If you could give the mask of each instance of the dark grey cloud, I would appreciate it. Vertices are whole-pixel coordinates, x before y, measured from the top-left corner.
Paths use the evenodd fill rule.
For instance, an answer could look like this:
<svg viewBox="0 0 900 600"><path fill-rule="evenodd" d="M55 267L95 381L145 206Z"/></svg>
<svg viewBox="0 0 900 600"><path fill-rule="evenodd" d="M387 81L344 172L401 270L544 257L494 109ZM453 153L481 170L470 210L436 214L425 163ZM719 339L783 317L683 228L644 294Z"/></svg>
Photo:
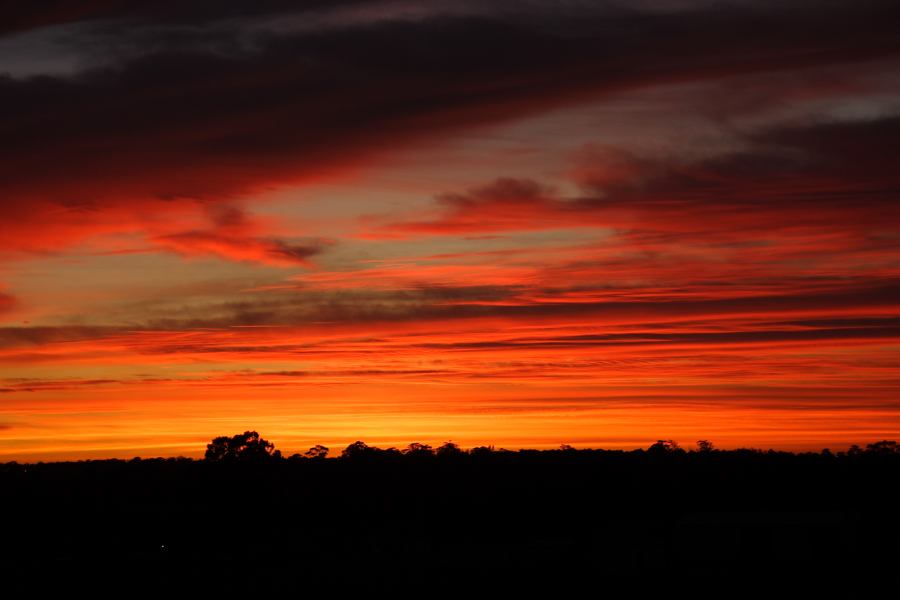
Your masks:
<svg viewBox="0 0 900 600"><path fill-rule="evenodd" d="M422 344L423 348L453 350L550 348L567 347L607 347L623 349L634 346L709 345L720 348L732 344L755 344L759 345L796 342L832 342L844 340L900 340L900 325L895 320L887 319L884 325L877 327L812 328L803 330L777 329L764 329L756 331L732 331L689 333L666 333L656 332L560 336L549 338L514 338L502 340L481 342L459 342Z"/></svg>
<svg viewBox="0 0 900 600"><path fill-rule="evenodd" d="M304 0L300 3L293 0L256 0L249 2L238 0L187 0L176 2L165 0L144 0L137 2L130 0L45 0L41 2L13 1L2 2L3 19L0 26L0 33L9 33L33 30L66 23L91 22L106 20L127 20L172 25L200 25L222 20L248 18L256 16L316 10L375 3L370 0Z"/></svg>
<svg viewBox="0 0 900 600"><path fill-rule="evenodd" d="M29 201L109 203L138 198L222 198L281 182L313 176L363 161L391 148L636 86L894 56L900 49L893 25L900 10L896 3L872 1L855 3L791 4L705 6L679 11L589 11L576 4L552 18L531 10L513 18L507 4L474 17L449 17L437 11L435 18L350 23L342 28L296 32L260 31L249 45L228 43L240 30L206 28L213 19L238 21L261 14L278 15L287 3L271 2L249 10L241 3L187 3L183 9L156 2L139 8L116 2L82 3L80 10L56 5L43 20L33 13L15 20L23 24L126 16L134 21L116 35L136 46L106 64L66 77L0 78L0 128L5 143L0 151L0 191L4 215L25 211ZM109 38L98 35L78 42L88 51L104 51ZM175 37L167 25L174 21L195 26L190 32Z"/></svg>
<svg viewBox="0 0 900 600"><path fill-rule="evenodd" d="M886 114L842 121L822 119L781 124L742 134L742 148L699 159L674 155L647 157L614 148L591 149L577 160L577 181L584 193L568 198L529 178L504 178L461 192L444 193L437 197L438 211L430 218L390 223L376 227L374 233L405 236L477 233L586 226L616 228L637 241L656 245L679 241L736 247L765 247L765 240L751 235L795 228L800 224L856 235L856 249L868 248L889 257L900 241L900 213L895 208L900 200L900 115ZM709 236L724 232L741 235L718 240Z"/></svg>
<svg viewBox="0 0 900 600"><path fill-rule="evenodd" d="M758 343L823 339L898 339L900 328L896 317L847 318L836 316L848 310L887 311L900 304L900 284L896 280L833 285L818 290L776 293L732 298L689 299L641 298L572 303L565 301L565 290L545 290L545 296L560 295L562 301L534 304L496 303L496 299L514 300L520 288L448 288L407 291L281 294L274 297L265 295L241 302L226 302L182 309L177 317L164 309L165 317L149 316L139 323L98 326L74 325L66 327L0 327L0 349L31 353L43 346L63 342L109 338L140 331L174 331L207 330L265 326L288 327L330 324L348 326L359 325L361 335L375 323L434 322L442 327L459 320L483 318L534 319L538 322L588 318L611 324L629 323L652 329L653 334L617 334L557 339L559 344L700 343L716 341ZM166 347L162 341L153 341L154 351L179 352L265 352L272 348L250 344L219 345L176 341ZM731 319L752 319L752 328L720 333L675 333L666 324L680 322L684 324L718 322ZM287 346L279 343L278 350L300 353L317 349L300 342ZM457 304L445 302L450 297L468 302ZM811 313L826 315L816 319L802 316Z"/></svg>

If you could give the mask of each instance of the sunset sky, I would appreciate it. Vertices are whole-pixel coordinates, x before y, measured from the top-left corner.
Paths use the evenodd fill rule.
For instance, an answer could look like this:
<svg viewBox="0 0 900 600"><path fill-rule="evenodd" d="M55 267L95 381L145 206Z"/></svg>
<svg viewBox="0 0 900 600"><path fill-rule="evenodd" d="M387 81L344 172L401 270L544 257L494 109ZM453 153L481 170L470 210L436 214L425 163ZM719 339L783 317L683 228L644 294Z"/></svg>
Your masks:
<svg viewBox="0 0 900 600"><path fill-rule="evenodd" d="M689 446L702 437L723 448L839 449L900 435L900 2L888 1L681 0L187 1L61 0L0 3L0 462L200 454L211 437L255 429L288 455L321 443L336 450L357 439L381 446L454 441L463 446L643 448L661 437Z"/></svg>

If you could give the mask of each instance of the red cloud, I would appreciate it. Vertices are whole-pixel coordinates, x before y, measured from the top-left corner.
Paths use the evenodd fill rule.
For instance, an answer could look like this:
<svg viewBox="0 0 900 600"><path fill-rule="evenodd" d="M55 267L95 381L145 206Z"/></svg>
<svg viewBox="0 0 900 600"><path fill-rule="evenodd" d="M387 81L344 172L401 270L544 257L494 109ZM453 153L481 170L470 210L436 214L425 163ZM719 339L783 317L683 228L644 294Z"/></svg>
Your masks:
<svg viewBox="0 0 900 600"><path fill-rule="evenodd" d="M17 301L15 297L7 293L0 291L0 317L7 313L11 312L17 305Z"/></svg>
<svg viewBox="0 0 900 600"><path fill-rule="evenodd" d="M160 199L129 203L74 203L67 206L57 206L50 203L37 203L24 209L11 207L13 218L0 245L0 256L12 256L18 253L49 253L86 241L93 243L101 253L122 253L156 251L174 252L184 256L215 256L230 260L247 261L280 266L308 266L310 258L321 251L327 242L293 243L267 234L270 224L248 214L235 203L186 201L176 203Z"/></svg>
<svg viewBox="0 0 900 600"><path fill-rule="evenodd" d="M590 10L558 27L539 11L507 23L504 10L487 10L481 20L439 18L338 27L328 31L256 35L248 46L240 17L247 14L280 14L290 3L274 2L252 9L202 2L182 11L157 3L139 10L115 1L63 7L56 3L43 14L36 9L19 10L12 20L14 29L75 20L82 16L129 16L138 26L97 37L88 26L73 43L91 56L112 48L131 48L121 61L65 77L0 78L2 148L0 152L0 218L8 225L0 244L4 250L51 250L93 234L143 228L147 213L179 215L181 204L232 200L273 186L332 177L377 159L395 148L636 87L886 57L900 53L896 31L897 3L871 2L820 7L814 12L784 9L719 11L701 7L685 12L599 15ZM235 15L228 29L205 31L202 26L222 14ZM198 28L193 36L171 35L167 27L191 22ZM519 210L529 210L536 198L517 203Z"/></svg>
<svg viewBox="0 0 900 600"><path fill-rule="evenodd" d="M891 208L898 200L900 177L891 159L899 151L896 140L900 135L900 118L889 117L876 120L779 129L752 137L755 146L748 151L720 156L698 162L651 160L612 150L593 152L573 174L589 194L573 199L562 198L530 179L502 179L467 192L440 196L438 208L429 217L397 222L374 228L362 235L369 237L462 234L588 227L604 227L630 232L638 239L649 234L679 234L702 241L740 242L751 231L773 234L776 230L788 237L850 231L856 235L896 232L900 218Z"/></svg>
<svg viewBox="0 0 900 600"><path fill-rule="evenodd" d="M291 245L278 240L273 240L224 236L213 232L190 231L153 238L152 242L158 247L168 249L185 256L206 255L213 255L232 260L254 262L279 266L303 265L309 266L308 258L322 251L318 246Z"/></svg>

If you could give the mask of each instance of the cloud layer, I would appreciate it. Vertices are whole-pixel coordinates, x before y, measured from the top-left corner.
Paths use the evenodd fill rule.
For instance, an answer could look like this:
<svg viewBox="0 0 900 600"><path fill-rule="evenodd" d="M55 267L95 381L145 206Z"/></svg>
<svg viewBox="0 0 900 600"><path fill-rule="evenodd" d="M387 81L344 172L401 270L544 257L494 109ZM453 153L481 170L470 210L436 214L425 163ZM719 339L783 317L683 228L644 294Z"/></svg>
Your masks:
<svg viewBox="0 0 900 600"><path fill-rule="evenodd" d="M899 435L897 351L900 334L900 202L897 2L487 2L320 2L107 2L30 3L11 10L0 27L0 272L1 456L97 455L185 448L238 422L296 442L388 441L419 431L422 441L555 445L560 443L636 445L677 434L714 438L720 445L841 444Z"/></svg>

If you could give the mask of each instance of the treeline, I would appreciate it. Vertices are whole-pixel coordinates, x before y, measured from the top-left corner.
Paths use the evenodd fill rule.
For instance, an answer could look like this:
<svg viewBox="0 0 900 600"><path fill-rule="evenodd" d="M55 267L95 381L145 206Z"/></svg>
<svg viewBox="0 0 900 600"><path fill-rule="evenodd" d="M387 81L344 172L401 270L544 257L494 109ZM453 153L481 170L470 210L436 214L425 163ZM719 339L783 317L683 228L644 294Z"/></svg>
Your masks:
<svg viewBox="0 0 900 600"><path fill-rule="evenodd" d="M448 458L465 456L481 457L495 454L529 456L545 454L552 455L579 453L583 455L601 456L612 453L629 453L652 456L681 456L689 454L744 454L791 455L795 453L784 451L751 449L719 450L708 440L699 440L695 448L686 450L673 440L658 440L647 448L628 451L597 449L577 449L564 443L557 449L544 450L528 449L510 450L503 448L497 449L493 446L479 446L466 450L449 441L435 448L428 444L412 443L401 449L391 447L383 449L358 440L344 448L339 455L343 459L357 459L369 457L423 457L432 456L440 458ZM819 452L805 452L801 454L829 457L855 457L863 455L900 455L900 445L894 440L882 440L862 447L854 444L846 451L839 451L835 453L826 448ZM287 460L298 460L314 458L325 458L330 450L326 447L317 445L302 454L292 454Z"/></svg>
<svg viewBox="0 0 900 600"><path fill-rule="evenodd" d="M656 457L714 456L735 458L743 456L790 457L794 456L817 457L824 459L852 459L862 457L900 456L900 444L893 440L883 440L862 446L854 444L845 451L833 452L829 449L796 453L785 451L744 448L729 450L717 449L710 440L698 440L693 448L685 449L675 440L658 440L642 450L577 449L565 443L554 449L527 449L511 450L490 445L464 449L450 440L436 447L424 443L414 442L403 448L390 447L382 448L359 441L351 443L334 456L328 447L318 444L303 453L295 453L285 457L272 442L262 438L257 431L246 431L241 434L214 438L207 446L203 461L209 463L269 463L282 462L293 463L330 458L337 458L347 461L418 459L463 459L528 457L593 459L621 455ZM130 462L150 461L174 463L195 460L179 456L167 458L133 458ZM16 460L0 465L10 471L25 466ZM90 459L82 462L123 462L122 459Z"/></svg>
<svg viewBox="0 0 900 600"><path fill-rule="evenodd" d="M582 458L610 456L616 454L632 454L636 456L669 457L697 454L707 456L713 453L725 456L751 455L786 456L795 454L785 451L750 449L718 450L710 440L697 440L695 448L685 449L675 440L658 440L644 449L631 450L579 449L563 443L559 448L546 450L528 449L510 450L493 446L478 446L466 450L450 440L436 447L415 441L402 448L391 447L380 448L358 440L343 448L337 457L346 460L387 460L404 458L419 459L431 457L442 459L460 459L464 457L482 458L491 456L510 457L514 455L522 457L572 457L577 454ZM213 462L235 460L247 461L268 460L285 460L291 462L329 458L331 450L324 445L316 445L303 453L295 453L285 458L270 442L261 438L256 431L248 431L231 437L217 437L208 445L204 460ZM883 440L868 444L864 447L854 444L845 451L833 452L826 448L819 452L807 452L799 453L808 456L819 455L824 458L843 458L847 457L900 455L900 446L895 440Z"/></svg>
<svg viewBox="0 0 900 600"><path fill-rule="evenodd" d="M34 596L59 595L75 589L189 594L277 593L281 595L365 593L499 595L578 597L587 589L612 598L705 591L710 597L741 597L742 590L756 597L870 598L880 588L897 590L900 460L896 442L882 441L841 452L787 452L749 449L719 450L707 442L686 449L667 439L637 450L576 449L566 446L550 450L462 449L452 442L433 447L416 442L403 448L379 448L357 441L333 454L322 446L285 457L255 431L212 439L204 459L168 458L0 465L0 504L6 543L0 545L0 577L6 590Z"/></svg>
<svg viewBox="0 0 900 600"><path fill-rule="evenodd" d="M768 449L742 448L730 450L717 449L710 440L697 440L695 448L685 449L673 440L659 440L644 449L627 450L614 450L589 448L577 449L565 443L554 449L527 449L511 450L490 445L464 449L450 440L436 447L414 441L403 448L390 447L382 448L359 441L351 443L334 456L328 447L317 444L305 452L292 454L286 457L270 442L254 431L247 431L242 434L217 437L208 445L203 462L271 463L283 461L289 463L336 458L347 460L383 460L436 458L441 459L452 459L496 457L500 458L523 457L561 457L598 458L622 455L657 457L708 456L715 455L723 457L753 456L784 457L793 456L820 457L826 459L840 459L866 457L900 456L900 444L893 440L884 440L861 446L854 444L845 451L832 452L828 447L819 452L809 451L798 453ZM174 463L179 462L191 462L195 459L180 456L167 458L132 458L130 462L150 461ZM0 464L9 471L25 465L16 461ZM123 462L122 459L89 459L81 462Z"/></svg>
<svg viewBox="0 0 900 600"><path fill-rule="evenodd" d="M595 449L578 449L563 443L558 449L546 450L522 449L515 451L489 446L479 446L466 450L450 440L436 447L424 443L414 442L401 449L395 447L381 448L356 440L341 450L339 457L346 460L372 459L377 458L387 459L404 457L413 458L434 457L438 458L483 457L497 454L506 455L532 456L541 454L556 455L563 453L570 456L574 453L597 456L626 451ZM285 459L273 443L260 437L256 431L246 431L241 435L215 437L207 447L204 460L212 462L235 460L287 460L292 462L328 458L331 449L317 444L304 453L294 453ZM717 450L711 440L701 439L696 442L696 447L685 451L675 440L658 440L645 449L637 449L629 452L651 456L677 456L696 453L704 454L715 453L759 454L764 452L757 449ZM854 444L846 451L832 452L827 448L818 453L808 452L802 454L820 454L824 457L854 457L864 455L887 455L900 454L900 445L894 440L882 440L862 447ZM787 455L792 453L781 451L769 450L764 453L770 455Z"/></svg>

